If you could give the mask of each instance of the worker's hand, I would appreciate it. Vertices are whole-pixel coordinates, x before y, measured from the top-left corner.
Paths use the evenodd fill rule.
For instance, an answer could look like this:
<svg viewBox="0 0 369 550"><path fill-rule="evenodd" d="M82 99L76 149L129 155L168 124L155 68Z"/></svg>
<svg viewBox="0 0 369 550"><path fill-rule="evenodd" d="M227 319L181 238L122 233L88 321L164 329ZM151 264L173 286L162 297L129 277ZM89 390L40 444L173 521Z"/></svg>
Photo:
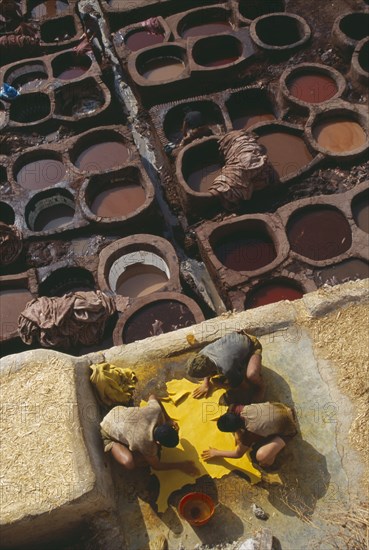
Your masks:
<svg viewBox="0 0 369 550"><path fill-rule="evenodd" d="M209 448L209 449L202 452L201 456L203 460L209 460L217 456L216 453L217 449L213 448Z"/></svg>
<svg viewBox="0 0 369 550"><path fill-rule="evenodd" d="M194 462L189 460L187 460L180 463L180 470L183 472L192 476L196 476L200 474L200 473L199 469L195 466Z"/></svg>
<svg viewBox="0 0 369 550"><path fill-rule="evenodd" d="M192 393L192 397L197 398L205 397L208 395L209 389L209 384L204 382L201 385L196 388L195 389Z"/></svg>

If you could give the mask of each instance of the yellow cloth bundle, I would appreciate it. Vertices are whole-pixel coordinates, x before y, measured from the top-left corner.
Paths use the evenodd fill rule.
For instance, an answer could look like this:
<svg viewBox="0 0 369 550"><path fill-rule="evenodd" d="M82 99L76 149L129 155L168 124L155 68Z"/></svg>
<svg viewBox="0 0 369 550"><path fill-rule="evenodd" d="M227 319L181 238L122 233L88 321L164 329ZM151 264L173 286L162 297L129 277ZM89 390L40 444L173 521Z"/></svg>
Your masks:
<svg viewBox="0 0 369 550"><path fill-rule="evenodd" d="M98 397L103 404L108 406L119 405L128 405L132 398L137 380L135 373L130 368L122 368L109 363L103 362L105 363L95 364L90 366L92 373L90 377L90 381L95 386Z"/></svg>

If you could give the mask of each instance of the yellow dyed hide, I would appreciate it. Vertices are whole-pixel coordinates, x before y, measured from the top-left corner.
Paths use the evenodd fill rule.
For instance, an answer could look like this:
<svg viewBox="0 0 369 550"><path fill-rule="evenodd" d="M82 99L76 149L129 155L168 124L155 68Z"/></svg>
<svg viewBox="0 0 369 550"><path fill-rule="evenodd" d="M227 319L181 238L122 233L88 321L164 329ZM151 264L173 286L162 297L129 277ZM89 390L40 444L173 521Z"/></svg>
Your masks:
<svg viewBox="0 0 369 550"><path fill-rule="evenodd" d="M224 389L216 389L209 398L194 399L191 394L198 385L183 379L167 382L167 389L169 397L163 400L163 404L169 416L178 422L180 429L179 434L181 443L174 449L162 447L161 462L188 460L193 460L200 472L196 478L178 470L160 471L151 470L158 478L160 482L160 491L157 504L159 512L163 512L168 508L167 500L171 493L187 484L194 483L197 478L207 474L213 478L220 478L236 469L247 474L253 485L261 480L261 473L253 466L248 453L240 459L213 458L210 463L201 459L201 452L211 447L224 450L231 450L235 448L234 434L220 432L217 427L216 422L220 415L226 413L226 408L218 405L220 396L224 393Z"/></svg>

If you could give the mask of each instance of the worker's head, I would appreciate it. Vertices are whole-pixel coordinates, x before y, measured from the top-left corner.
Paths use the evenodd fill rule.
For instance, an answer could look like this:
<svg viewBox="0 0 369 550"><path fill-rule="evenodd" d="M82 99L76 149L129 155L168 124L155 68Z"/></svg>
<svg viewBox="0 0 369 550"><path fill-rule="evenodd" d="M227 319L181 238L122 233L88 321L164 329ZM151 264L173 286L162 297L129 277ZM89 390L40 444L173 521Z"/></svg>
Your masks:
<svg viewBox="0 0 369 550"><path fill-rule="evenodd" d="M245 426L244 425L242 419L237 415L233 413L226 413L220 417L217 422L217 426L220 431L225 432L235 432Z"/></svg>
<svg viewBox="0 0 369 550"><path fill-rule="evenodd" d="M179 442L179 438L177 430L170 424L166 423L155 428L153 433L154 439L156 442L163 446L172 448L177 446Z"/></svg>
<svg viewBox="0 0 369 550"><path fill-rule="evenodd" d="M202 354L198 354L193 358L189 360L187 367L187 374L192 377L201 378L215 374L216 374L216 369L214 364L209 358Z"/></svg>

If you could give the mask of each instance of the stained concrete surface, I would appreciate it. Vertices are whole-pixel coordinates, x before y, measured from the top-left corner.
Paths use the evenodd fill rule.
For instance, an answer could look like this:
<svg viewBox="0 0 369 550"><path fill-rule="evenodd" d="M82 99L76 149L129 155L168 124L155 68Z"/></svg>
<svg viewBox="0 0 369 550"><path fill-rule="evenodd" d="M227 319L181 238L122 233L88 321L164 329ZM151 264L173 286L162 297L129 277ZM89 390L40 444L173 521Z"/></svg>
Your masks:
<svg viewBox="0 0 369 550"><path fill-rule="evenodd" d="M205 477L171 495L167 512L156 514L155 501L159 488L156 478L146 468L136 472L125 472L107 455L103 455L101 443L84 437L89 454L100 456L106 467L111 466L114 488L111 492L116 504L115 512L98 513L89 522L89 532L78 541L73 537L59 548L72 550L109 549L145 550L163 549L163 539L170 550L189 550L205 545L209 548L236 548L237 540L249 537L262 526L270 528L284 550L327 549L334 543L336 548L347 548L347 541L338 530L343 528L330 522L328 517L336 517L344 509L350 509L362 495L361 486L364 470L364 457L353 449L349 441L349 432L357 413L357 403L338 389L338 375L333 363L324 359L317 346L317 340L322 338L320 321L328 315L347 317L354 309L364 320L368 307L368 281L359 281L333 287L325 287L293 303L283 302L237 314L229 313L196 326L79 358L67 358L75 363L76 372L87 368L92 362L106 360L134 368L139 379L137 401L153 392L163 396L166 380L183 377L186 360L200 347L232 330L244 328L260 337L263 347L263 360L268 397L295 406L301 432L288 445L276 462L284 485L274 486L263 483L251 487L245 475L235 472L217 481ZM201 490L211 495L217 503L216 513L208 525L195 529L180 519L177 510L179 499L190 490ZM1 370L13 372L36 359L38 350L1 359ZM270 516L266 522L257 519L250 510L253 502L262 507ZM345 342L354 329L365 337L365 325L348 327L348 333L341 337ZM81 389L77 397L80 408L85 395ZM96 424L99 418L90 418Z"/></svg>

